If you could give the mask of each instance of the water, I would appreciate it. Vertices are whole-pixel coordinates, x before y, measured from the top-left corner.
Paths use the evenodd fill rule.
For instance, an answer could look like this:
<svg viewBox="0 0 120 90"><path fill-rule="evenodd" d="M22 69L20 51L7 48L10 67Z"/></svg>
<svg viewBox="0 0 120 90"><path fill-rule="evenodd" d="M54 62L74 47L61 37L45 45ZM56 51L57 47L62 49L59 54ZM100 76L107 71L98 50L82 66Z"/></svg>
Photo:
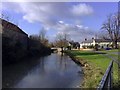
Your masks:
<svg viewBox="0 0 120 90"><path fill-rule="evenodd" d="M3 69L3 89L4 87L19 88L74 88L78 87L83 80L83 74L78 72L82 71L81 70L81 67L72 61L70 57L69 59L69 56L59 53L53 53L55 54L51 54L51 55L39 58L31 58L31 60L17 64L11 66L5 67Z"/></svg>

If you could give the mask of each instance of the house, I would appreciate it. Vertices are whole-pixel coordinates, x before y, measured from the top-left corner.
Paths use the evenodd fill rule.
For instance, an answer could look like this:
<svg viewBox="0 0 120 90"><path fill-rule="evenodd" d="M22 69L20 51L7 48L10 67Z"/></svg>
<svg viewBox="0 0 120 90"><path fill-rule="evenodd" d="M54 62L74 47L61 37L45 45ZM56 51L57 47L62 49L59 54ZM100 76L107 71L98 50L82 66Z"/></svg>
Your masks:
<svg viewBox="0 0 120 90"><path fill-rule="evenodd" d="M19 28L19 27L12 23L2 19L0 19L2 27L0 30L1 34L2 32L2 36L3 40L5 38L7 38L11 40L11 44L13 45L17 42L19 42L24 49L27 49L28 47L28 34L27 34Z"/></svg>
<svg viewBox="0 0 120 90"><path fill-rule="evenodd" d="M103 48L112 47L112 40L110 39L97 39L93 38L88 40L86 39L82 42L80 44L80 48L93 48L97 43L98 47L99 48ZM120 41L119 39L117 44L120 45Z"/></svg>
<svg viewBox="0 0 120 90"><path fill-rule="evenodd" d="M79 49L80 47L80 46L79 42L70 41L69 43L68 41L68 45L73 49Z"/></svg>

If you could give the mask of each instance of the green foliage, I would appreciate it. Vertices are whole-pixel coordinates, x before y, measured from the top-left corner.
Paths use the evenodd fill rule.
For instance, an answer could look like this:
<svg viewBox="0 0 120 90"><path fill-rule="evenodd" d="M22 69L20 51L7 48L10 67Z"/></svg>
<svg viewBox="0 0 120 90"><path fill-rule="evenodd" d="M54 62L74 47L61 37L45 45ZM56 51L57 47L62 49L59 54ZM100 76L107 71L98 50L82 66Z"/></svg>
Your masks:
<svg viewBox="0 0 120 90"><path fill-rule="evenodd" d="M84 48L82 49L86 49L86 46L85 45L81 46Z"/></svg>
<svg viewBox="0 0 120 90"><path fill-rule="evenodd" d="M95 47L92 45L88 46L86 47L92 49Z"/></svg>
<svg viewBox="0 0 120 90"><path fill-rule="evenodd" d="M48 44L44 42L44 43L40 41L39 37L35 35L36 36L31 36L29 40L29 56L41 55L50 54L51 52L51 50Z"/></svg>
<svg viewBox="0 0 120 90"><path fill-rule="evenodd" d="M83 45L83 47L82 45L83 49L90 48L88 49L93 49L95 47L92 45L88 45L90 46Z"/></svg>
<svg viewBox="0 0 120 90"><path fill-rule="evenodd" d="M98 44L95 44L95 47L94 47L97 52L98 50Z"/></svg>

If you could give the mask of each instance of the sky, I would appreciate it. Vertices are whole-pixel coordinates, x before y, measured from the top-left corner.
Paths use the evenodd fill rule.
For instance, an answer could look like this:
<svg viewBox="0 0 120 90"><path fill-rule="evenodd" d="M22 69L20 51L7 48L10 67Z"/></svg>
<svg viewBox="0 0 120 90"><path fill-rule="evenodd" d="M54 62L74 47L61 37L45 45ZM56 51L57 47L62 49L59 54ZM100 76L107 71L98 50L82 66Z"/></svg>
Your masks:
<svg viewBox="0 0 120 90"><path fill-rule="evenodd" d="M86 38L90 39L93 37L95 37L96 33L99 34L98 32L99 32L102 25L106 20L109 14L117 12L118 8L118 3L116 2L43 2L2 2L2 13L10 17L10 21L15 24L16 24L25 32L29 35L35 34L39 34L40 30L41 30L44 28L45 31L46 29L46 34L47 38L51 41L54 41L59 33L65 33L69 35L70 39L76 41L80 42L84 40Z"/></svg>

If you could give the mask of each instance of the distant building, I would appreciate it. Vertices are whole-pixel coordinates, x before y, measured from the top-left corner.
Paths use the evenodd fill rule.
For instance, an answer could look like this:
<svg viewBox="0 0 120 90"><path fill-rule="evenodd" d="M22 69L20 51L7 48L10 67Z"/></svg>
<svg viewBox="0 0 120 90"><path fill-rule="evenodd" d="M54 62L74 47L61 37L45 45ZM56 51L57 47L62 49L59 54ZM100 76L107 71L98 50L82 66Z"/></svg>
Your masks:
<svg viewBox="0 0 120 90"><path fill-rule="evenodd" d="M80 46L79 42L70 41L69 43L68 41L68 46L71 46L72 49L79 49L80 47Z"/></svg>
<svg viewBox="0 0 120 90"><path fill-rule="evenodd" d="M111 47L112 43L112 40L110 39L105 39L107 40L103 39L95 39L93 38L88 40L86 39L82 42L80 44L80 48L87 48L91 46L92 47L93 47L97 44L99 48L104 48ZM120 45L120 41L119 39L117 44Z"/></svg>
<svg viewBox="0 0 120 90"><path fill-rule="evenodd" d="M2 36L3 38L7 38L11 39L11 43L14 45L16 42L20 42L20 45L21 43L25 50L26 48L27 50L28 44L28 34L27 34L19 28L19 27L12 23L2 19L0 19L0 20L2 24L1 23L2 26L0 31L2 34Z"/></svg>

